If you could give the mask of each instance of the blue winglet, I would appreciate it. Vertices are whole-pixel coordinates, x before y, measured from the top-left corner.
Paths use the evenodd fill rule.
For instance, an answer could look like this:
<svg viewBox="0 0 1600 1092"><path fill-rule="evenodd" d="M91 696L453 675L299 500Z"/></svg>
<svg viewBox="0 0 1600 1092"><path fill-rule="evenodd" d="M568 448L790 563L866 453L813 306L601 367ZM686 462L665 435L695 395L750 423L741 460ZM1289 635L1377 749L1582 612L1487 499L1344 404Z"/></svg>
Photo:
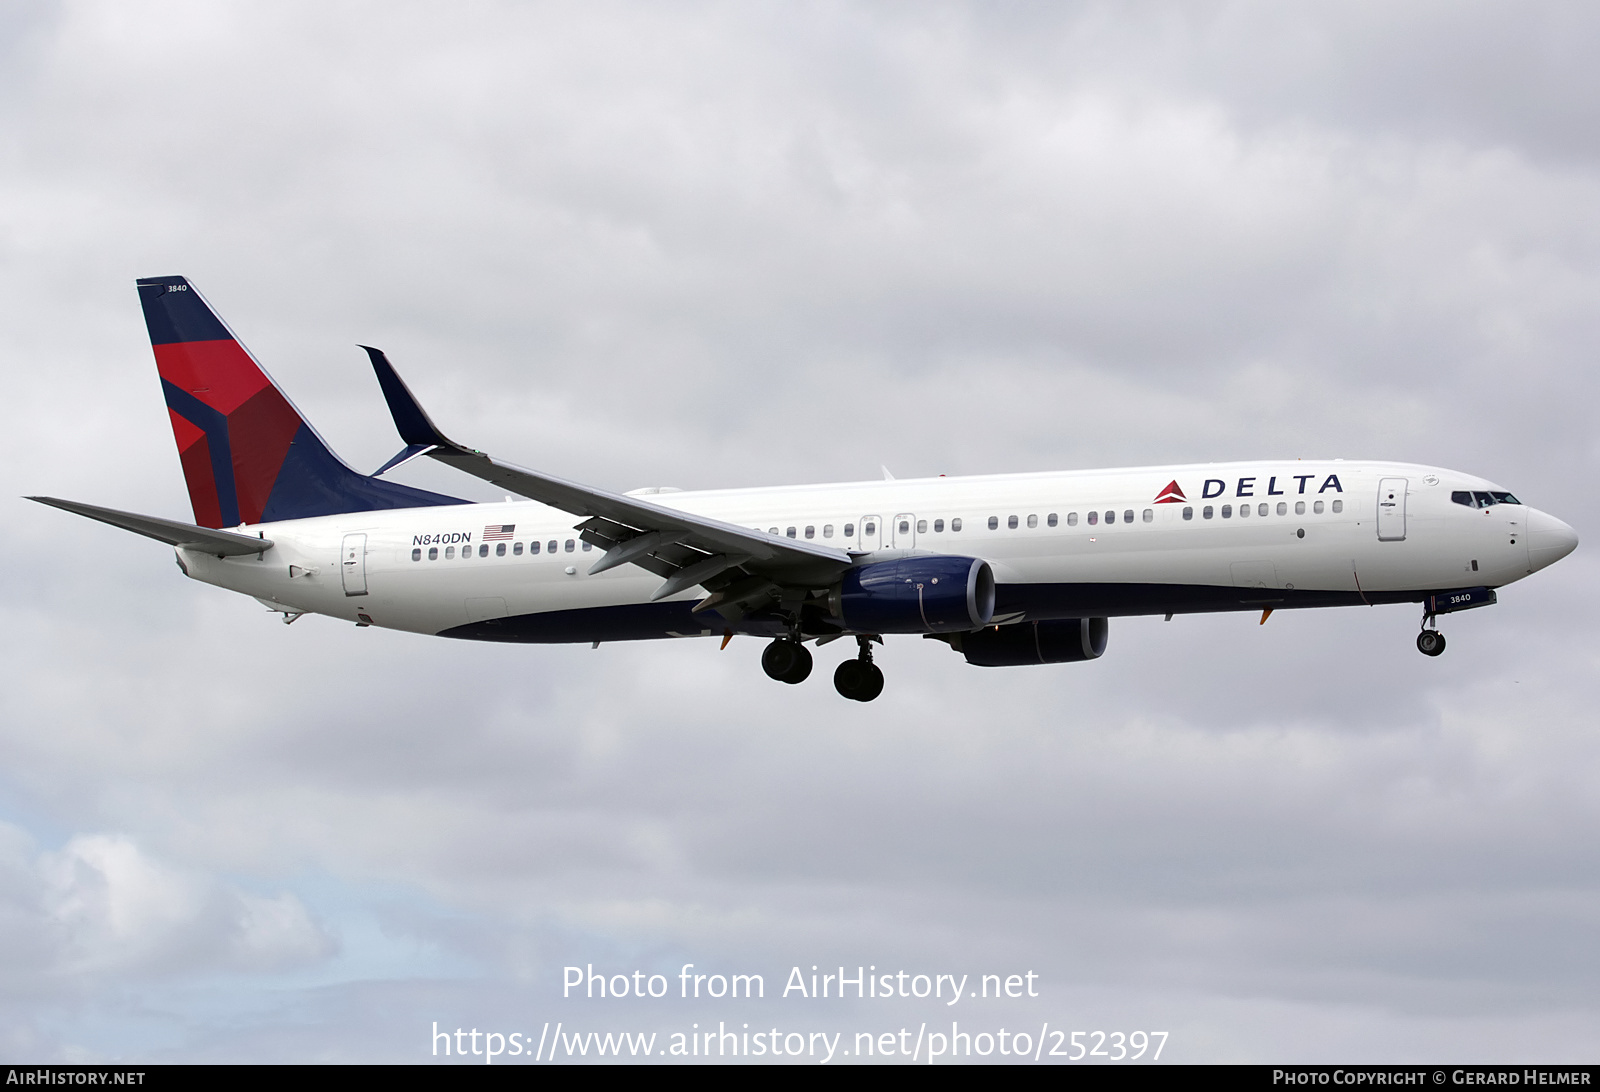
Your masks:
<svg viewBox="0 0 1600 1092"><path fill-rule="evenodd" d="M370 359L398 432L408 447L382 469L388 469L430 447L459 447L443 435L436 427L389 362L382 350L362 345Z"/></svg>

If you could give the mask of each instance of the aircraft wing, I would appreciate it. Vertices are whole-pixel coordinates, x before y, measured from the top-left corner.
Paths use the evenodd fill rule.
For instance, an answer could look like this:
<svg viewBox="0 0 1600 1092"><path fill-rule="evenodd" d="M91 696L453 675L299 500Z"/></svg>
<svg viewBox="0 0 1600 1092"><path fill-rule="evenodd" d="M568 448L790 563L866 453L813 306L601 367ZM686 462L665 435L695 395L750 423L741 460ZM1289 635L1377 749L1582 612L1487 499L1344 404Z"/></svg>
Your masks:
<svg viewBox="0 0 1600 1092"><path fill-rule="evenodd" d="M608 492L502 462L448 439L433 423L380 350L365 346L399 433L407 446L384 470L423 454L507 490L585 519L578 526L584 540L607 551L589 571L594 574L622 564L633 563L666 578L652 598L659 599L699 585L714 593L698 609L710 609L720 601L741 599L748 608L755 596L771 598L772 585L814 587L832 583L852 562L848 551L804 540L781 538L630 496Z"/></svg>
<svg viewBox="0 0 1600 1092"><path fill-rule="evenodd" d="M140 534L174 546L222 556L258 554L273 546L272 540L192 525L176 521L124 512L83 503L42 496L33 496L26 498Z"/></svg>

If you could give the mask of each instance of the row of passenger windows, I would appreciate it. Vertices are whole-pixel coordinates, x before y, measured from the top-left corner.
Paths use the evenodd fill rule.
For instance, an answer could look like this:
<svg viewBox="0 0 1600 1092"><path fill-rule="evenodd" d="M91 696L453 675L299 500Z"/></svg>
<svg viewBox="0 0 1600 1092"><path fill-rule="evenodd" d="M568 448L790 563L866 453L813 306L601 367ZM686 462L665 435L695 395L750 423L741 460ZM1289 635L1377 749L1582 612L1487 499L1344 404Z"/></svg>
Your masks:
<svg viewBox="0 0 1600 1092"><path fill-rule="evenodd" d="M526 552L530 555L539 555L542 548L553 556L564 546L559 540L549 540L547 544L532 540L526 544ZM494 545L494 556L520 556L524 554L524 542L509 543L499 542ZM429 547L426 552L427 560L439 560L441 553L440 547ZM443 557L448 560L457 558L456 547L452 545L443 547ZM580 543L573 539L566 539L563 551L570 553L578 549ZM490 554L490 544L484 543L477 546L477 556L487 558ZM461 547L460 559L470 559L473 555L473 547L468 544ZM411 552L413 562L423 560L423 550L415 547ZM580 545L583 551L589 551L593 548L591 544L584 542Z"/></svg>
<svg viewBox="0 0 1600 1092"><path fill-rule="evenodd" d="M1083 519L1088 526L1113 525L1119 521L1118 510L1088 511ZM817 535L817 526L808 524L802 530L797 526L789 526L782 533L778 527L767 528L769 534L814 539ZM1039 514L1013 515L1005 517L1006 528L1014 530L1025 524L1027 528L1038 528L1040 521ZM1154 519L1154 509L1147 508L1138 513L1132 509L1121 510L1120 522L1131 524L1137 521L1151 523ZM863 521L862 533L869 538L878 534L876 521ZM1055 528L1063 522L1059 513L1049 513L1044 518L1045 526ZM900 535L910 534L911 519L900 519L894 529ZM1071 527L1079 525L1079 513L1070 511L1064 516L1064 525ZM1274 511L1273 506L1264 502L1256 505L1255 514L1266 517ZM1233 504L1223 504L1220 510L1221 519L1231 518L1236 514ZM959 533L963 527L963 520L957 516L949 521L949 531ZM1203 519L1213 519L1219 512L1209 504L1200 511ZM945 519L934 519L931 524L933 533L946 532ZM930 521L919 518L916 522L917 534L929 532ZM1001 517L991 515L987 520L988 530L999 530ZM1316 499L1310 507L1314 515L1325 512L1324 501ZM1296 501L1293 507L1295 515L1306 515L1306 501ZM1237 514L1243 519L1252 515L1251 505L1238 506ZM1276 515L1288 515L1288 502L1276 502ZM847 522L843 527L843 537L854 537L855 525ZM821 537L828 539L833 537L834 525L824 524ZM1194 507L1184 507L1182 513L1183 520L1193 520L1195 513ZM1331 502L1331 512L1343 512L1343 500L1336 499Z"/></svg>
<svg viewBox="0 0 1600 1092"><path fill-rule="evenodd" d="M591 544L567 538L564 544L557 540L527 542L527 554L568 552L593 550ZM1083 521L1089 526L1117 524L1119 517L1117 510L1087 511ZM1017 529L1025 523L1027 528L1037 528L1040 521L1038 513L1024 516L1012 515L1006 517L1007 529ZM1153 509L1147 508L1137 515L1134 509L1121 510L1120 519L1122 523L1153 522ZM862 522L862 533L870 539L879 533L875 519ZM1058 527L1063 521L1058 513L1049 513L1043 518L1047 527ZM911 519L900 519L894 529L902 536L910 533ZM1275 509L1264 501L1256 506L1255 515L1266 517ZM963 519L956 517L948 521L949 532L958 533L963 530ZM930 522L934 533L945 533L947 520L940 518ZM1235 515L1234 505L1225 504L1220 507L1220 517L1227 520ZM509 553L513 556L524 555L524 542L509 543ZM1064 518L1065 525L1071 527L1079 525L1079 513L1070 511ZM508 543L500 542L494 545L494 556L508 556ZM1208 504L1201 511L1202 519L1213 519L1219 512ZM917 519L916 528L918 534L928 533L930 520ZM1001 517L991 515L986 522L989 530L999 530ZM817 525L806 525L803 530L804 539L815 539ZM1252 515L1251 505L1238 505L1237 514L1242 519ZM842 528L844 538L855 536L855 523L845 523ZM834 524L824 524L821 529L824 540L833 538ZM427 560L439 560L441 552L440 547L428 547ZM456 546L443 547L443 557L447 560L456 558ZM1314 514L1324 513L1324 501L1316 499L1310 507ZM1193 520L1195 513L1194 507L1184 507L1181 514L1184 521ZM469 544L461 547L460 557L465 560L473 556L473 547ZM1288 515L1289 507L1286 502L1276 502L1276 515ZM477 557L490 556L489 543L477 545ZM1343 500L1335 499L1330 503L1333 514L1343 512ZM1295 515L1305 515L1307 502L1297 501L1294 505ZM785 537L796 538L801 534L799 526L788 526ZM415 562L423 559L423 549L414 547L410 558ZM780 528L770 527L767 532L778 536ZM1517 503L1514 499L1498 503ZM1497 498L1510 494L1495 494Z"/></svg>
<svg viewBox="0 0 1600 1092"><path fill-rule="evenodd" d="M1257 516L1267 516L1274 511L1280 516L1288 515L1289 509L1287 502L1277 502L1275 507L1264 502L1257 505L1254 511ZM1237 515L1242 519L1252 516L1251 504L1238 505ZM1234 510L1232 505L1225 504L1220 507L1220 518L1232 518ZM1303 500L1294 503L1294 512L1297 516L1306 514L1307 504ZM1311 507L1313 514L1321 514L1325 511L1323 500L1315 500ZM1343 500L1336 499L1331 502L1331 512L1340 514L1343 510ZM1212 519L1215 514L1213 507L1208 505L1202 509L1202 519ZM1187 506L1183 511L1183 519L1188 520L1193 519L1193 509Z"/></svg>

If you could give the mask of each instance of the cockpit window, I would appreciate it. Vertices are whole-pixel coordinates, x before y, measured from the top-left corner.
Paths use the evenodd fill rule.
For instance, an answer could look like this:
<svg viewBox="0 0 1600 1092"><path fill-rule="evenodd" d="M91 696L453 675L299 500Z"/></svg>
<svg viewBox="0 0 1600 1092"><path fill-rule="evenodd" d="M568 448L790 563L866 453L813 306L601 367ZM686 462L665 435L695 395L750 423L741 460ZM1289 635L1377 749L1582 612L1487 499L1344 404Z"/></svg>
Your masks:
<svg viewBox="0 0 1600 1092"><path fill-rule="evenodd" d="M1522 504L1513 494L1503 491L1452 491L1451 502L1474 508L1487 508L1497 504Z"/></svg>

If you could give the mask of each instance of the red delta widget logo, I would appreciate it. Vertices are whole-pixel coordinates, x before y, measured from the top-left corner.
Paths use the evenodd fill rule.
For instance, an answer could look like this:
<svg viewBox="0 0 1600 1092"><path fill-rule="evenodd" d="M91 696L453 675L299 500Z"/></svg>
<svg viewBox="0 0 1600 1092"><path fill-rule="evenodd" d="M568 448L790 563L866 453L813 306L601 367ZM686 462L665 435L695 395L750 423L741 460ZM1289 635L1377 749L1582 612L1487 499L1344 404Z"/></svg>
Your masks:
<svg viewBox="0 0 1600 1092"><path fill-rule="evenodd" d="M1293 475L1259 475L1238 478L1233 488L1233 497L1253 497L1258 495L1257 488L1262 489L1261 496L1301 495L1308 492L1308 483L1316 478L1317 474L1297 474ZM1177 481L1173 480L1158 493L1153 504L1187 503L1187 497ZM1230 483L1221 479L1205 479L1202 489L1202 499L1211 499L1226 496ZM1319 494L1331 490L1337 493L1343 493L1342 485L1336 474L1328 474L1314 493ZM1268 478L1264 486L1257 486L1262 477ZM1281 476L1286 488L1277 487ZM1297 482L1297 487L1289 487L1289 481Z"/></svg>

